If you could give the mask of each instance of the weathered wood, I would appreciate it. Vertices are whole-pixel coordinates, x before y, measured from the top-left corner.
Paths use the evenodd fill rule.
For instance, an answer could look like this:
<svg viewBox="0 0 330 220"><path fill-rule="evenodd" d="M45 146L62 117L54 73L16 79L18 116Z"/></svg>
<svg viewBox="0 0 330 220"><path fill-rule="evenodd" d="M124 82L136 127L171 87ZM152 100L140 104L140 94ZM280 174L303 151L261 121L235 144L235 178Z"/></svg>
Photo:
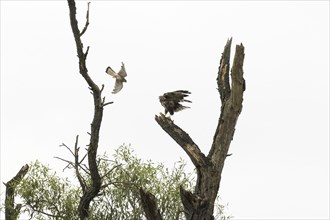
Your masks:
<svg viewBox="0 0 330 220"><path fill-rule="evenodd" d="M244 48L242 44L236 46L233 66L229 77L230 63L230 50L232 39L230 38L227 42L221 57L217 80L218 88L222 104L220 110L220 114L212 145L207 157L204 155L186 132L178 126L170 119L161 114L155 117L155 119L162 129L172 137L186 152L195 166L197 174L195 189L193 193L180 188L181 201L183 203L186 219L193 220L213 220L214 203L218 192L221 179L221 175L226 157L228 156L229 147L234 135L236 123L240 114L242 109L243 95L245 88L245 81L243 77ZM231 87L229 80L231 75Z"/></svg>
<svg viewBox="0 0 330 220"><path fill-rule="evenodd" d="M74 0L67 0L68 2L70 13L70 22L76 45L79 62L79 69L80 73L83 77L87 83L90 89L93 96L94 104L94 113L93 120L91 124L90 141L88 148L88 152L87 156L88 160L88 166L90 173L90 183L87 187L82 187L83 191L83 194L80 200L78 210L80 219L85 220L88 216L88 212L90 203L98 194L100 190L101 186L101 178L99 173L96 159L98 147L99 139L99 135L103 114L103 107L107 104L111 103L104 103L105 99L101 97L101 95L103 88L101 89L97 86L88 74L88 70L86 66L86 60L89 50L89 46L84 54L83 49L83 45L81 40L81 36L85 33L89 24L89 2L86 18L86 23L84 28L82 32L79 31L78 24L76 17L76 6Z"/></svg>
<svg viewBox="0 0 330 220"><path fill-rule="evenodd" d="M166 132L180 145L190 158L193 163L196 167L201 167L206 165L207 161L207 159L196 144L193 141L187 133L178 126L174 124L172 120L164 115L161 112L159 116L155 115L155 119L165 132Z"/></svg>
<svg viewBox="0 0 330 220"><path fill-rule="evenodd" d="M163 219L158 208L156 199L154 195L152 193L144 191L141 187L140 189L140 194L142 206L144 211L146 215L147 220L163 220Z"/></svg>
<svg viewBox="0 0 330 220"><path fill-rule="evenodd" d="M15 197L15 191L17 186L21 181L27 173L29 169L29 167L26 163L19 171L11 180L4 184L6 187L5 207L5 220L14 220L18 219L20 213L21 205L19 204L18 203L15 207L14 195Z"/></svg>
<svg viewBox="0 0 330 220"><path fill-rule="evenodd" d="M230 38L227 42L224 48L221 59L220 60L220 64L218 70L218 74L217 79L218 89L222 103L230 96L230 85L229 81L230 61L230 49L232 41L232 38Z"/></svg>

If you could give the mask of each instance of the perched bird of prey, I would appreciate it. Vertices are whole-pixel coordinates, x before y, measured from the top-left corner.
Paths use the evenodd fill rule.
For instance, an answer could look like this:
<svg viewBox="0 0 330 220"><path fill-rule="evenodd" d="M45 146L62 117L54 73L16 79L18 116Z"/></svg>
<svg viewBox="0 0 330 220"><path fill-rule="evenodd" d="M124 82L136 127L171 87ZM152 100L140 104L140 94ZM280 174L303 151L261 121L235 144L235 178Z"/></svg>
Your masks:
<svg viewBox="0 0 330 220"><path fill-rule="evenodd" d="M118 73L114 72L112 68L107 66L106 73L110 75L114 78L116 79L113 91L111 92L114 94L118 93L123 87L123 82L127 82L125 78L127 75L124 64L122 61L122 65L120 71Z"/></svg>
<svg viewBox="0 0 330 220"><path fill-rule="evenodd" d="M165 116L169 111L170 115L173 115L175 111L176 112L177 112L190 107L184 106L179 102L190 102L191 104L191 101L184 99L190 94L192 94L188 91L184 90L177 90L177 91L165 93L161 96L159 96L159 99L161 104L165 109Z"/></svg>

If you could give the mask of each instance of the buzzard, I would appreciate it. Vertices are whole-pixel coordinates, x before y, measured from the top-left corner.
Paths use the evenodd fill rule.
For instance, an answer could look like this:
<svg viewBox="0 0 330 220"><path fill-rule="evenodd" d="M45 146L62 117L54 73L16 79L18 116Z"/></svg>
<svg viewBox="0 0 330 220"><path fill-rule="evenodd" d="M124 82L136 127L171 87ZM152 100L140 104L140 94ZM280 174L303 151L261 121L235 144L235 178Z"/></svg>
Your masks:
<svg viewBox="0 0 330 220"><path fill-rule="evenodd" d="M159 99L161 104L165 109L165 116L169 111L170 115L173 115L175 111L176 112L177 112L190 107L184 106L179 102L190 102L191 104L191 101L184 99L190 94L192 94L188 91L184 90L178 90L176 91L165 93L161 96L159 96Z"/></svg>
<svg viewBox="0 0 330 220"><path fill-rule="evenodd" d="M118 73L114 72L112 68L107 66L106 73L110 75L114 78L116 79L113 91L111 92L114 94L118 93L123 87L123 82L127 82L125 78L127 75L124 64L122 61L122 65L120 71Z"/></svg>

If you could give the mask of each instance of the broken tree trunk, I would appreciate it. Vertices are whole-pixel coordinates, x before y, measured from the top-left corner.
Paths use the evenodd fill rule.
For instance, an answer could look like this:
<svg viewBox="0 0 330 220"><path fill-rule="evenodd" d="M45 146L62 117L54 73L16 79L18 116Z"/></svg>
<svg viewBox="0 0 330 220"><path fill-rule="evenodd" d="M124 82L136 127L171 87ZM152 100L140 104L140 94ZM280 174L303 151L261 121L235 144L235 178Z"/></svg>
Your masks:
<svg viewBox="0 0 330 220"><path fill-rule="evenodd" d="M162 129L172 137L183 149L188 155L196 168L197 174L197 178L194 192L190 192L181 187L180 190L181 200L183 204L186 219L193 220L213 220L214 203L218 192L223 168L225 160L228 155L229 147L234 135L236 123L242 109L243 95L245 88L245 82L243 74L244 48L242 44L236 46L234 61L230 76L229 77L230 63L230 50L232 39L229 39L227 42L221 57L217 80L219 94L222 103L220 111L220 115L218 123L211 148L207 156L204 155L199 148L185 131L178 126L170 119L161 114L155 117L155 119ZM229 81L231 76L231 86Z"/></svg>
<svg viewBox="0 0 330 220"><path fill-rule="evenodd" d="M144 191L141 187L140 190L140 194L142 206L144 211L146 215L147 220L163 220L163 219L158 208L157 207L157 202L155 196L149 192Z"/></svg>
<svg viewBox="0 0 330 220"><path fill-rule="evenodd" d="M6 187L5 207L5 219L8 220L14 220L18 219L20 212L21 208L21 204L17 204L15 207L14 196L15 198L15 191L17 186L21 181L27 173L29 169L29 167L27 164L23 166L16 175L16 176L11 179L11 180L4 184Z"/></svg>

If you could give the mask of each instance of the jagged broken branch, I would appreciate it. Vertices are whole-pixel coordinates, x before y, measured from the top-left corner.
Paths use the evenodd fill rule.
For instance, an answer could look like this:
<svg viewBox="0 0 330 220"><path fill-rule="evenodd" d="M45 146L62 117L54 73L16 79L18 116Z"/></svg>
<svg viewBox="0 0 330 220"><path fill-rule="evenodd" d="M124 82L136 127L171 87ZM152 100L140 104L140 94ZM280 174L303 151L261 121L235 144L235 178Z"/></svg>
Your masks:
<svg viewBox="0 0 330 220"><path fill-rule="evenodd" d="M171 119L166 117L164 114L160 113L160 115L155 117L156 122L161 126L163 130L167 133L180 145L190 158L193 163L196 167L200 167L206 165L207 161L205 156L194 142L187 133L174 123Z"/></svg>
<svg viewBox="0 0 330 220"><path fill-rule="evenodd" d="M27 173L29 169L29 167L27 164L23 166L22 167L18 172L11 180L4 184L6 187L5 207L5 219L11 220L17 219L20 213L21 208L21 204L17 204L15 207L15 198L14 200L15 195L15 191L17 186L21 181Z"/></svg>

